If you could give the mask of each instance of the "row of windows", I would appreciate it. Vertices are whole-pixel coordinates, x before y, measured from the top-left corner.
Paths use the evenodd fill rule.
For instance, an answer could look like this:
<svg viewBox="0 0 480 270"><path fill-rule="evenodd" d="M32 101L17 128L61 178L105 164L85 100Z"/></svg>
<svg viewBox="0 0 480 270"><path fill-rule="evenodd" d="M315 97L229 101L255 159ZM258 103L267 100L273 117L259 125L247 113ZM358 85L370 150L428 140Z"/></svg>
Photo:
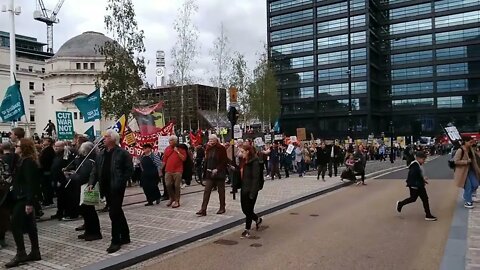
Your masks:
<svg viewBox="0 0 480 270"><path fill-rule="evenodd" d="M419 62L430 61L432 58L432 51L430 50L428 51L422 51L407 53L400 54L396 54L391 56L391 63L394 64L404 64L408 63Z"/></svg>
<svg viewBox="0 0 480 270"><path fill-rule="evenodd" d="M480 0L438 0L440 1L435 1L435 11L437 12L449 10L453 10L454 9L467 7L480 5Z"/></svg>
<svg viewBox="0 0 480 270"><path fill-rule="evenodd" d="M83 63L83 69L89 69L94 70L95 68L95 63ZM76 63L76 69L78 70L82 69L82 63Z"/></svg>
<svg viewBox="0 0 480 270"><path fill-rule="evenodd" d="M270 22L271 26L277 26L285 24L293 23L302 21L307 20L312 20L313 18L313 9L306 9L308 10L303 10L296 12L286 14L272 17L270 18Z"/></svg>
<svg viewBox="0 0 480 270"><path fill-rule="evenodd" d="M425 3L425 4L403 7L390 10L390 14L389 15L390 19L395 19L413 16L424 14L427 14L431 12L431 4L429 3Z"/></svg>
<svg viewBox="0 0 480 270"><path fill-rule="evenodd" d="M271 41L275 42L276 41L284 40L289 39L296 38L313 35L313 25L305 25L303 26L297 27L280 30L272 32L271 33Z"/></svg>
<svg viewBox="0 0 480 270"><path fill-rule="evenodd" d="M319 104L319 110L322 111L348 111L350 101L347 99L341 99L339 100L330 100L320 101ZM352 111L357 111L361 109L365 109L367 105L367 100L364 98L352 98L351 101Z"/></svg>
<svg viewBox="0 0 480 270"><path fill-rule="evenodd" d="M303 56L305 57L301 57L291 58L287 60L289 61L288 65L280 65L276 68L278 68L278 71L285 71L287 70L300 68L313 67L314 63L314 57L312 56Z"/></svg>
<svg viewBox="0 0 480 270"><path fill-rule="evenodd" d="M310 83L314 82L314 71L307 71L305 72L298 72L296 73L279 76L279 84L282 85L292 85L304 83Z"/></svg>
<svg viewBox="0 0 480 270"><path fill-rule="evenodd" d="M289 89L282 89L282 97L287 100L290 99L300 99L313 98L314 96L314 88L313 86L311 87L305 87Z"/></svg>
<svg viewBox="0 0 480 270"><path fill-rule="evenodd" d="M437 108L440 109L463 108L464 107L478 107L478 98L469 96L451 96L447 97L437 97ZM426 108L430 108L435 106L434 98L421 98L417 99L413 99L393 100L392 103L394 109L403 109Z"/></svg>
<svg viewBox="0 0 480 270"><path fill-rule="evenodd" d="M281 0L277 1L270 3L270 11L272 12L290 8L305 5L314 3L313 2L313 0Z"/></svg>
<svg viewBox="0 0 480 270"><path fill-rule="evenodd" d="M443 44L455 42L462 42L472 40L478 38L480 35L480 28L472 28L468 29L446 32L438 33L436 35L436 44ZM391 40L390 43L392 49L417 48L417 47L426 46L432 45L433 37L430 33L426 35L416 36L398 39Z"/></svg>
<svg viewBox="0 0 480 270"><path fill-rule="evenodd" d="M395 96L404 95L427 94L433 93L434 86L434 82L420 82L422 83L400 84L396 85L392 85L392 95ZM468 91L469 87L468 86L468 79L458 79L456 80L450 80L438 81L436 82L437 88L438 93L454 92L463 91Z"/></svg>
<svg viewBox="0 0 480 270"><path fill-rule="evenodd" d="M432 28L432 23L431 19L425 19L421 20L417 20L399 23L390 25L390 33L393 34L402 34L406 33L419 31L424 30L428 30Z"/></svg>
<svg viewBox="0 0 480 270"><path fill-rule="evenodd" d="M28 66L28 72L34 72L34 66ZM16 71L20 71L21 68L19 64L16 64ZM45 68L41 68L41 73L45 73Z"/></svg>
<svg viewBox="0 0 480 270"><path fill-rule="evenodd" d="M318 86L318 93L321 94L325 94L329 95L334 96L348 95L348 83L340 83L342 84L338 84L322 85ZM365 94L367 91L367 83L366 81L363 81L359 82L352 82L351 84L352 94Z"/></svg>
<svg viewBox="0 0 480 270"><path fill-rule="evenodd" d="M398 69L392 70L391 74L393 80L401 80L406 79L419 78L432 77L433 72L433 68L431 66L428 66L424 67L416 67L412 68Z"/></svg>
<svg viewBox="0 0 480 270"><path fill-rule="evenodd" d="M476 23L480 22L480 11L474 11L465 13L458 14L454 14L452 15L439 17L435 18L435 24L436 28L447 27L472 23Z"/></svg>
<svg viewBox="0 0 480 270"><path fill-rule="evenodd" d="M325 49L348 45L348 34L345 34L341 35L333 36L322 38L317 39L317 45L319 50L321 49ZM366 42L366 33L364 30L363 32L359 32L353 33L350 34L350 41L352 45L355 44L361 44Z"/></svg>
<svg viewBox="0 0 480 270"><path fill-rule="evenodd" d="M348 55L349 55L348 51L337 51L339 52L334 52L323 54L319 54L318 57L318 65L322 65L338 63L343 63L348 61ZM361 48L359 49L351 50L351 61L356 61L365 60L366 58L366 48Z"/></svg>
<svg viewBox="0 0 480 270"><path fill-rule="evenodd" d="M340 68L335 68L322 70L318 70L318 81L326 81L338 79L347 79L349 71L348 67L338 67ZM352 66L351 69L351 77L353 78L358 77L362 77L366 76L366 65L358 65L356 66Z"/></svg>
<svg viewBox="0 0 480 270"><path fill-rule="evenodd" d="M394 109L409 108L424 108L433 107L434 105L434 98L420 98L418 99L412 99L394 100L392 101L392 105Z"/></svg>
<svg viewBox="0 0 480 270"><path fill-rule="evenodd" d="M340 30L349 28L348 27L348 18L342 18L338 19L329 21L321 22L317 24L317 33L321 34L322 33ZM360 27L365 26L365 15L360 15L356 16L350 17L350 22L351 28Z"/></svg>
<svg viewBox="0 0 480 270"><path fill-rule="evenodd" d="M339 3L332 4L318 7L317 10L317 16L320 17L328 16L338 14L347 13L348 11L348 7L347 3L343 2L339 2ZM351 8L350 6L351 11L361 10L365 8L365 0L352 0L353 1L350 1Z"/></svg>
<svg viewBox="0 0 480 270"><path fill-rule="evenodd" d="M456 75L467 74L469 73L468 64L466 63L453 63L455 64L439 65L437 67L437 75L439 76Z"/></svg>
<svg viewBox="0 0 480 270"><path fill-rule="evenodd" d="M293 54L296 53L309 52L313 51L314 47L314 41L312 40L308 40L306 41L299 42L273 46L272 48L272 52L273 52L277 52L283 55ZM272 54L275 55L274 53Z"/></svg>
<svg viewBox="0 0 480 270"><path fill-rule="evenodd" d="M390 45L392 49L398 49L411 48L432 45L432 38L433 40L432 34L428 34L426 35L416 36L399 39L395 39L390 41Z"/></svg>

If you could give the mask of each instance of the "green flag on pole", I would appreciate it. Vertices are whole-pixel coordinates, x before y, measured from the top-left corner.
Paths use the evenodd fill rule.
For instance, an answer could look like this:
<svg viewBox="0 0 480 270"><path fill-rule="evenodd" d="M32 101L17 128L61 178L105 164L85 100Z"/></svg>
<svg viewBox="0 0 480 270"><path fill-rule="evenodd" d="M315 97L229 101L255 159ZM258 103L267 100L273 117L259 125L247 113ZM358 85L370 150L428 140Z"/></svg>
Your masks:
<svg viewBox="0 0 480 270"><path fill-rule="evenodd" d="M16 84L10 86L7 90L4 98L0 106L0 116L4 122L18 121L21 117L25 115L25 112L23 100L20 89L19 83L14 83Z"/></svg>

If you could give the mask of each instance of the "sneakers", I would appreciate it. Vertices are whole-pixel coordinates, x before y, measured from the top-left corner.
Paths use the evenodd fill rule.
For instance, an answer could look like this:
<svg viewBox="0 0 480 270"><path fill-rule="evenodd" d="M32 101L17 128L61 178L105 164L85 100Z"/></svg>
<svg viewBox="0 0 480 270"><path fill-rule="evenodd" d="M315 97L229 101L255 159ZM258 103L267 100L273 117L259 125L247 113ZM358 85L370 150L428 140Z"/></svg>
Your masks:
<svg viewBox="0 0 480 270"><path fill-rule="evenodd" d="M242 232L241 237L241 239L247 239L251 237L251 235L249 231L250 230L244 230L244 232Z"/></svg>
<svg viewBox="0 0 480 270"><path fill-rule="evenodd" d="M474 208L473 203L469 202L465 202L464 205L465 208L469 209L473 209Z"/></svg>
<svg viewBox="0 0 480 270"><path fill-rule="evenodd" d="M396 209L398 213L401 213L402 208L400 204L400 201L397 201L396 204Z"/></svg>
<svg viewBox="0 0 480 270"><path fill-rule="evenodd" d="M260 227L260 226L263 222L263 220L260 216L256 222L256 230L258 231Z"/></svg>
<svg viewBox="0 0 480 270"><path fill-rule="evenodd" d="M433 216L434 215L428 215L430 216L426 216L425 219L427 221L437 221L437 217Z"/></svg>

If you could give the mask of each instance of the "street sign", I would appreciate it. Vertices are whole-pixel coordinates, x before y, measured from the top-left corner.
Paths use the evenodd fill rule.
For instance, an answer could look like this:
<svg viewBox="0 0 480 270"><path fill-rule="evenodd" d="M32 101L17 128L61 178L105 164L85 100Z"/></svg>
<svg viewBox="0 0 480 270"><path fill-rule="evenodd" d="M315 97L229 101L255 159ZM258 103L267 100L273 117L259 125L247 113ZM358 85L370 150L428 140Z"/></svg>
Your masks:
<svg viewBox="0 0 480 270"><path fill-rule="evenodd" d="M236 106L238 101L238 92L237 88L233 87L232 86L229 90L230 106Z"/></svg>
<svg viewBox="0 0 480 270"><path fill-rule="evenodd" d="M242 130L240 126L241 125L236 125L233 127L234 135L234 139L241 139L243 134L242 135Z"/></svg>
<svg viewBox="0 0 480 270"><path fill-rule="evenodd" d="M73 115L72 112L56 112L57 128L57 132L58 140L71 140L75 137L74 136Z"/></svg>

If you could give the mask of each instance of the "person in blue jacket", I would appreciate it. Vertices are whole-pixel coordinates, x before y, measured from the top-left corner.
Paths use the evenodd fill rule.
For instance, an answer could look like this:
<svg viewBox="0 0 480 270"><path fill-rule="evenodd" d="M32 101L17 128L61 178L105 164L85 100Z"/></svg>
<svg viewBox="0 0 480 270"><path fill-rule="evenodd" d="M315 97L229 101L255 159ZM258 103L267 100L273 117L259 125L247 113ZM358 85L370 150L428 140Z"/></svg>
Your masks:
<svg viewBox="0 0 480 270"><path fill-rule="evenodd" d="M425 220L428 221L435 221L438 219L431 214L427 192L425 186L428 182L426 177L424 176L422 166L427 158L427 155L422 151L418 151L416 154L416 160L412 162L409 166L409 170L408 175L406 182L410 192L410 197L402 201L397 201L396 206L396 210L400 213L405 205L412 203L416 201L419 196L423 203L424 210L426 215Z"/></svg>

